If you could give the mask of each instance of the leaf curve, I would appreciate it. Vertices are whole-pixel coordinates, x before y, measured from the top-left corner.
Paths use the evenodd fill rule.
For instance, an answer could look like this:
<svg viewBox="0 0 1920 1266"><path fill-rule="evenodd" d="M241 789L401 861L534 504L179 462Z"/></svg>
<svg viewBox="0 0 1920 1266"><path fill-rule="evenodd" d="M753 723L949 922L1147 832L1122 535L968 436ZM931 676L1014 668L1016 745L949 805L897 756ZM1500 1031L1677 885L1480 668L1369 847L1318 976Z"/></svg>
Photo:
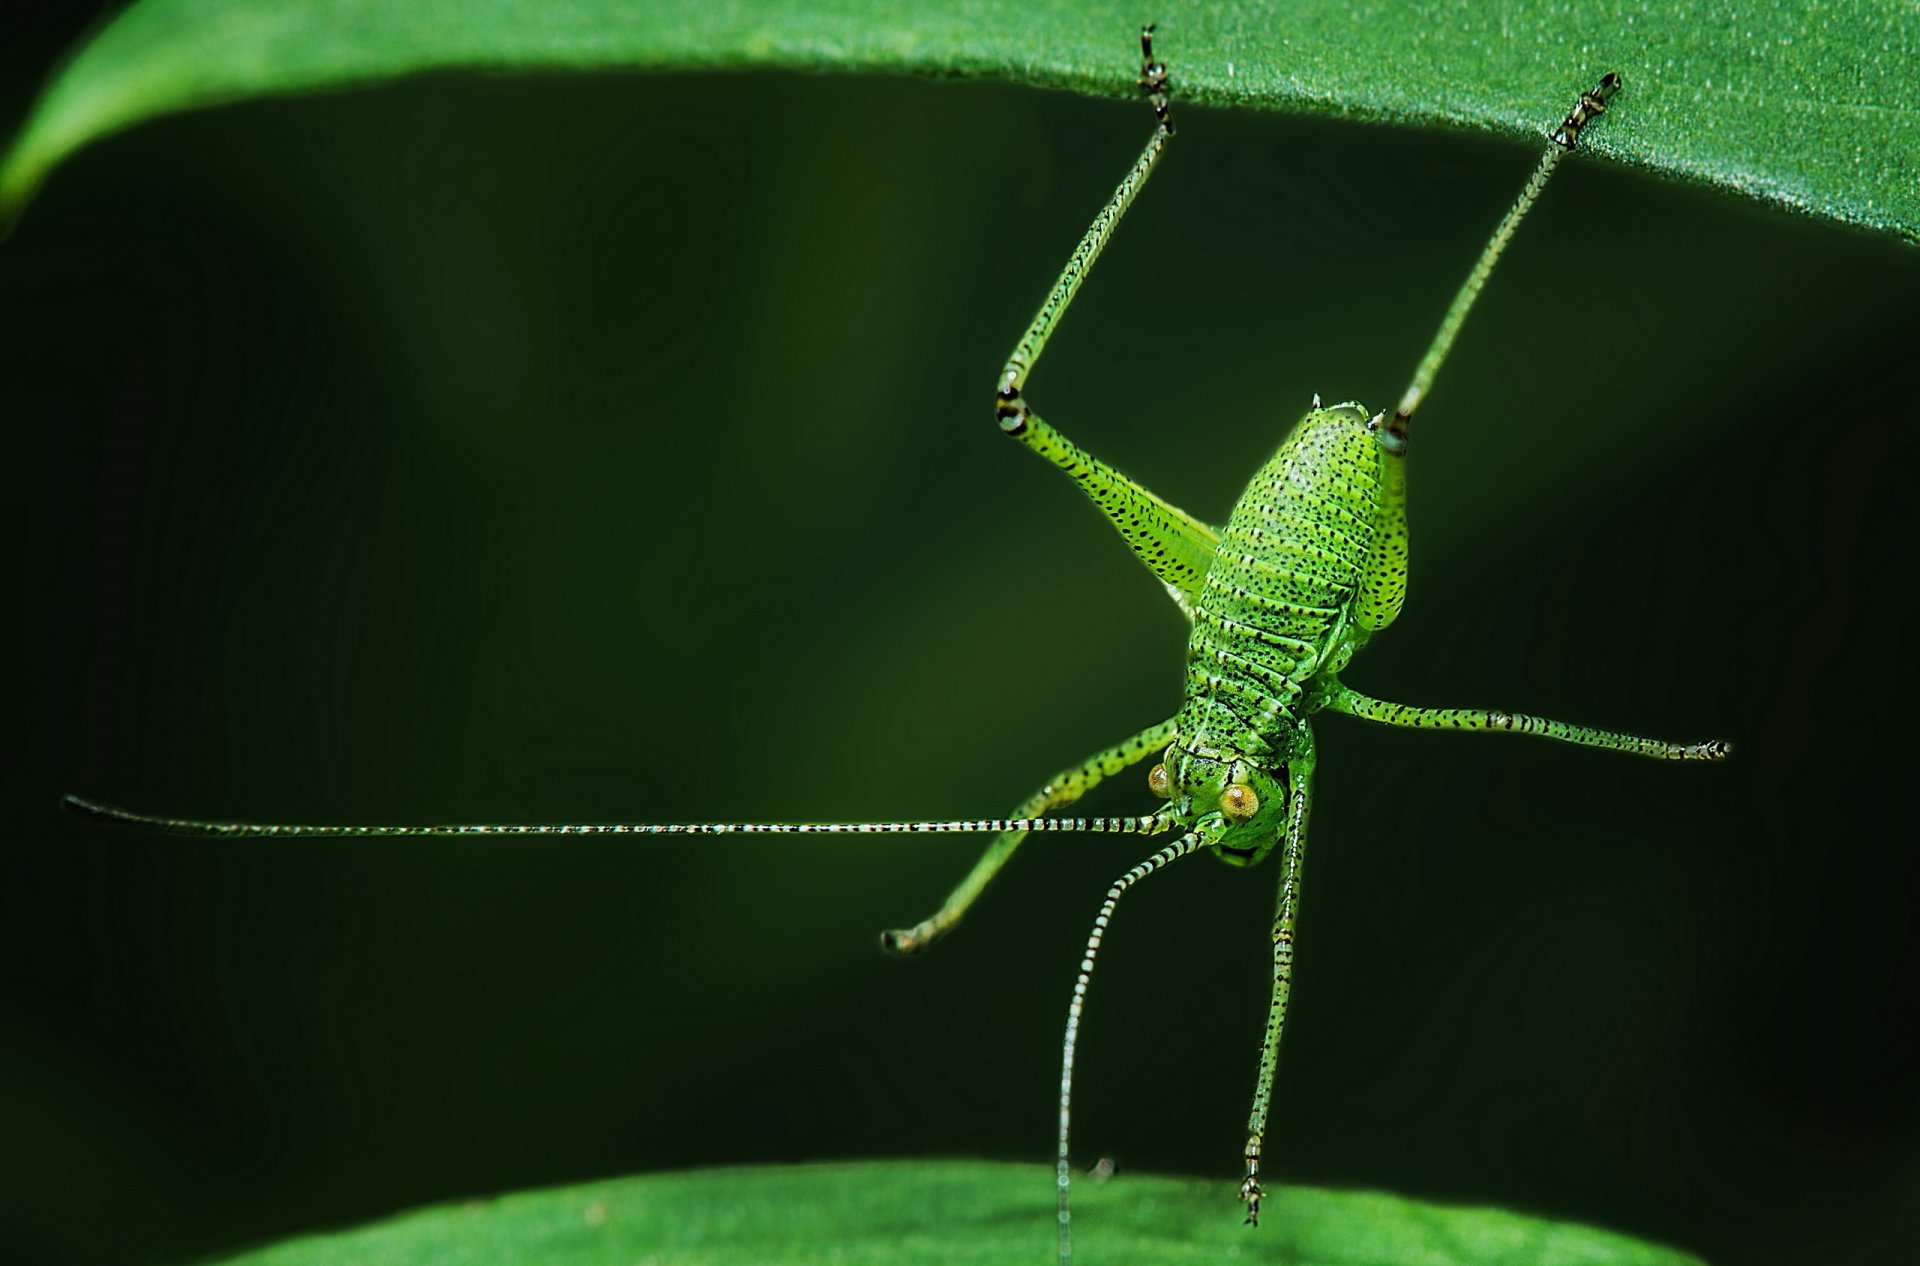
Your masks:
<svg viewBox="0 0 1920 1266"><path fill-rule="evenodd" d="M230 1266L385 1266L528 1260L545 1263L672 1262L677 1266L758 1264L858 1266L891 1262L1000 1264L1052 1260L1052 1172L1038 1167L977 1162L874 1162L663 1173L527 1192L411 1212L363 1228L294 1239L228 1259ZM1699 1266L1691 1256L1605 1231L1495 1210L1432 1205L1380 1193L1280 1189L1259 1229L1241 1227L1235 1189L1227 1182L1131 1176L1076 1187L1076 1243L1089 1261L1213 1262L1240 1254L1310 1266Z"/></svg>
<svg viewBox="0 0 1920 1266"><path fill-rule="evenodd" d="M1549 0L1494 7L1452 0L1301 0L1280 15L1256 0L1160 0L1149 6L1183 101L1326 113L1368 120L1539 136L1602 70L1620 70L1628 83L1627 107L1590 135L1592 150L1618 161L1920 243L1920 113L1906 87L1920 56L1920 10L1909 0L1853 0L1843 5L1724 4L1711 0ZM0 217L12 219L55 166L91 141L165 114L265 96L370 84L430 70L788 69L986 76L1113 96L1133 93L1132 30L1095 0L942 0L910 6L884 0L767 0L719 5L701 0L418 0L139 0L95 35L55 77L0 166Z"/></svg>

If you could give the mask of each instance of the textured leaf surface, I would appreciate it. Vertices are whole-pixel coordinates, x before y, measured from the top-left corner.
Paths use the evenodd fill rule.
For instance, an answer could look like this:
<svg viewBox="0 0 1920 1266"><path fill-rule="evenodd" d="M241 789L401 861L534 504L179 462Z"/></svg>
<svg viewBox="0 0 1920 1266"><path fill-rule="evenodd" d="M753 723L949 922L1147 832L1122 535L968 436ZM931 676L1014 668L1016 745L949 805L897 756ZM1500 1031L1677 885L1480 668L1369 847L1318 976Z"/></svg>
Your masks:
<svg viewBox="0 0 1920 1266"><path fill-rule="evenodd" d="M1920 56L1920 8L1911 0L1730 4L1715 0L1551 0L1502 6L1463 0L1303 0L1279 8L1252 0L1158 0L1144 12L1158 20L1181 99L1538 136L1605 69L1623 73L1629 92L1592 147L1614 159L1920 242L1920 123L1909 85ZM493 0L140 0L105 27L57 76L0 168L0 213L11 217L56 164L92 140L162 114L265 95L365 84L434 69L703 69L757 66L991 76L1114 96L1133 91L1132 17L1090 0L946 0L912 5L876 0L544 0L539 5Z"/></svg>
<svg viewBox="0 0 1920 1266"><path fill-rule="evenodd" d="M954 1162L853 1164L664 1174L552 1189L424 1210L361 1229L291 1241L231 1259L234 1266L383 1266L526 1261L552 1264L617 1262L709 1266L734 1263L850 1266L886 1262L1003 1264L1052 1260L1052 1174L1033 1167ZM1300 1265L1383 1266L1685 1266L1695 1258L1611 1233L1497 1211L1427 1205L1387 1195L1297 1188L1281 1191L1257 1231L1240 1226L1235 1193L1229 1184L1140 1176L1076 1188L1076 1243L1089 1261L1217 1262L1226 1257Z"/></svg>

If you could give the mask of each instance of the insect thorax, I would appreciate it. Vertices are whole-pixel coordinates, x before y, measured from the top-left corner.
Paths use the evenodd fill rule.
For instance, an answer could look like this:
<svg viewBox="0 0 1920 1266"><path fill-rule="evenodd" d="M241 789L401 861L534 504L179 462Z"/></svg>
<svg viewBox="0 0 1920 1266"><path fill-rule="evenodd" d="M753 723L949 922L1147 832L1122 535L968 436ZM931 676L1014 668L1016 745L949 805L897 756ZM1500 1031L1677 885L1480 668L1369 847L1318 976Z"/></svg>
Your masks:
<svg viewBox="0 0 1920 1266"><path fill-rule="evenodd" d="M1249 484L1230 515L1194 609L1185 692L1168 761L1175 809L1188 802L1196 815L1207 813L1221 789L1254 768L1284 788L1284 769L1310 706L1308 691L1316 673L1338 671L1367 636L1353 621L1353 609L1379 533L1382 452L1363 407L1350 403L1310 410ZM1222 845L1222 858L1252 862L1267 850L1234 856ZM1263 792L1256 824L1266 824L1272 806ZM1241 765L1241 776L1222 771Z"/></svg>

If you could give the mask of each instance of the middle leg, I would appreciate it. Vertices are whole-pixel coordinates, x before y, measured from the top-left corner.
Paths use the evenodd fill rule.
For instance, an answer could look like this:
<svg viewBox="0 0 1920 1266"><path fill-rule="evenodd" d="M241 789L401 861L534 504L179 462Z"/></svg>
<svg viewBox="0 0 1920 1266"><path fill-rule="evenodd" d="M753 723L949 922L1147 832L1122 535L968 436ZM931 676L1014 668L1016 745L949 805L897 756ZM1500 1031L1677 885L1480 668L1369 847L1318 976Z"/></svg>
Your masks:
<svg viewBox="0 0 1920 1266"><path fill-rule="evenodd" d="M1289 1007L1294 955L1294 943L1315 757L1311 732L1303 726L1299 731L1302 745L1289 761L1287 835L1280 857L1282 867L1271 933L1273 968L1272 995L1263 1041L1255 1094L1249 1118L1249 1135L1244 1154L1245 1172L1239 1198L1247 1205L1246 1224L1257 1225L1264 1189L1260 1181L1260 1167L1273 1087L1278 1068L1280 1044Z"/></svg>
<svg viewBox="0 0 1920 1266"><path fill-rule="evenodd" d="M1618 751L1666 760L1717 760L1727 755L1731 745L1718 739L1683 744L1491 709L1414 707L1375 699L1334 681L1325 696L1325 707L1373 722L1409 728L1507 732L1530 734L1576 745Z"/></svg>
<svg viewBox="0 0 1920 1266"><path fill-rule="evenodd" d="M1165 749L1173 736L1174 722L1170 718L1094 756L1076 768L1064 771L1013 810L1012 818L1033 818L1074 802L1108 776L1114 775ZM1026 838L1025 831L1011 831L999 834L936 913L911 928L888 930L881 935L882 948L898 954L915 954L951 929Z"/></svg>

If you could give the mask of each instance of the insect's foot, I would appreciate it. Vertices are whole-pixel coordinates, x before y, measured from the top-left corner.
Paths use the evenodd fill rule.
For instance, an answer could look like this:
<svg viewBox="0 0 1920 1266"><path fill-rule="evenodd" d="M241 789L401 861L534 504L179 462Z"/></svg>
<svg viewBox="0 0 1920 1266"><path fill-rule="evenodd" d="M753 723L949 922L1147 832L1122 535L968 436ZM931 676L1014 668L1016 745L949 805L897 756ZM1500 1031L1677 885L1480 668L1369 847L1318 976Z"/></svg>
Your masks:
<svg viewBox="0 0 1920 1266"><path fill-rule="evenodd" d="M1593 90L1582 94L1577 105L1563 120L1552 136L1553 143L1567 150L1574 149L1584 126L1606 111L1608 104L1621 87L1622 79L1616 72L1609 72L1602 77Z"/></svg>
<svg viewBox="0 0 1920 1266"><path fill-rule="evenodd" d="M1169 110L1170 80L1167 66L1155 58L1153 51L1154 24L1146 24L1141 32L1142 66L1138 81L1140 90L1152 106L1161 130L1168 135L1173 135L1174 127Z"/></svg>
<svg viewBox="0 0 1920 1266"><path fill-rule="evenodd" d="M884 952L895 955L906 956L916 954L925 947L929 939L920 928L887 930L880 934L880 945Z"/></svg>
<svg viewBox="0 0 1920 1266"><path fill-rule="evenodd" d="M65 793L61 799L62 807L69 812L81 817L100 821L115 822L119 820L118 812L111 807L82 797L72 793Z"/></svg>
<svg viewBox="0 0 1920 1266"><path fill-rule="evenodd" d="M1250 1173L1240 1187L1239 1199L1248 1206L1244 1224L1250 1226L1258 1226L1261 1199L1265 1193L1255 1174Z"/></svg>
<svg viewBox="0 0 1920 1266"><path fill-rule="evenodd" d="M1239 1190L1239 1199L1248 1207L1244 1224L1250 1226L1258 1226L1260 1204L1265 1192L1259 1180L1260 1163L1262 1152L1263 1132L1257 1123L1249 1136L1244 1154L1245 1176ZM1258 1120L1264 1120L1264 1106L1258 1110Z"/></svg>

